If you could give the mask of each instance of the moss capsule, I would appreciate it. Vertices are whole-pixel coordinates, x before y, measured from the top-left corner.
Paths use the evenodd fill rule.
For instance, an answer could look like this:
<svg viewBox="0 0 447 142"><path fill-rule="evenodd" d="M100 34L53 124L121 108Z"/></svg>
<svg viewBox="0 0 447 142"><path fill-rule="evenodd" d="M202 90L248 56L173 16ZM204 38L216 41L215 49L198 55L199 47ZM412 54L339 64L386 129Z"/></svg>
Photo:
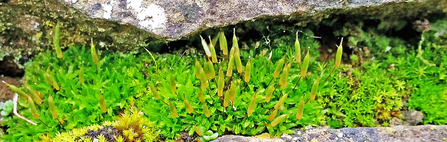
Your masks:
<svg viewBox="0 0 447 142"><path fill-rule="evenodd" d="M205 102L205 100L202 89L200 88L199 87L198 95L199 101L203 103Z"/></svg>
<svg viewBox="0 0 447 142"><path fill-rule="evenodd" d="M236 82L233 81L231 84L230 91L230 95L229 99L230 101L234 101L235 100L236 88L237 90Z"/></svg>
<svg viewBox="0 0 447 142"><path fill-rule="evenodd" d="M232 75L234 63L235 62L234 59L234 49L231 49L230 53L230 57L229 61L226 75L227 77L231 77Z"/></svg>
<svg viewBox="0 0 447 142"><path fill-rule="evenodd" d="M278 77L281 70L284 66L286 54L285 56L284 54L283 58L282 58L279 60L277 65L276 66L275 70L273 74L273 78L277 78Z"/></svg>
<svg viewBox="0 0 447 142"><path fill-rule="evenodd" d="M28 95L20 89L17 87L13 85L9 84L4 81L1 81L4 83L9 86L11 90L18 94L20 97L24 98L24 99L28 97Z"/></svg>
<svg viewBox="0 0 447 142"><path fill-rule="evenodd" d="M211 115L208 107L206 103L203 103L203 109L206 117L210 117Z"/></svg>
<svg viewBox="0 0 447 142"><path fill-rule="evenodd" d="M343 36L340 43L340 45L338 47L336 55L335 68L338 67L339 67L339 66L341 62L341 61L343 50L342 41L343 43Z"/></svg>
<svg viewBox="0 0 447 142"><path fill-rule="evenodd" d="M238 47L234 47L236 48L235 50L234 57L238 73L242 74L243 72L243 66L241 62L240 56L240 52Z"/></svg>
<svg viewBox="0 0 447 142"><path fill-rule="evenodd" d="M97 65L99 62L99 60L95 46L93 43L93 39L91 42L91 51L92 59L95 65Z"/></svg>
<svg viewBox="0 0 447 142"><path fill-rule="evenodd" d="M220 47L223 53L223 55L227 56L228 54L227 41L225 35L223 31L220 31L219 34L219 39Z"/></svg>
<svg viewBox="0 0 447 142"><path fill-rule="evenodd" d="M51 76L48 72L48 71L44 73L45 79L46 77L46 83L47 81L48 85L52 85L54 89L59 90L60 90L60 88L56 81L54 80L53 76Z"/></svg>
<svg viewBox="0 0 447 142"><path fill-rule="evenodd" d="M271 126L273 127L280 123L286 119L288 115L291 115L289 114L284 114L280 116L275 119L271 122Z"/></svg>
<svg viewBox="0 0 447 142"><path fill-rule="evenodd" d="M57 119L58 118L57 113L56 107L53 99L50 93L48 99L49 108L51 112L52 116L53 119Z"/></svg>
<svg viewBox="0 0 447 142"><path fill-rule="evenodd" d="M314 83L311 90L310 99L311 101L315 100L315 99L317 92L319 84L319 76L316 81Z"/></svg>
<svg viewBox="0 0 447 142"><path fill-rule="evenodd" d="M287 64L289 65L285 65L279 81L280 86L281 84L281 89L285 89L287 86L287 79L288 75L291 65L291 63Z"/></svg>
<svg viewBox="0 0 447 142"><path fill-rule="evenodd" d="M60 31L61 33L60 28L62 23L58 21L56 27L55 25L54 33L53 42L53 46L56 48L57 58L61 59L62 57L63 59L63 54L61 49L59 41L60 41Z"/></svg>
<svg viewBox="0 0 447 142"><path fill-rule="evenodd" d="M200 72L202 69L202 67L199 61L198 62L196 58L195 67L195 74L197 79L200 79Z"/></svg>
<svg viewBox="0 0 447 142"><path fill-rule="evenodd" d="M228 103L230 99L230 95L229 91L227 91L225 92L224 101L224 105L223 103L224 109L228 106Z"/></svg>
<svg viewBox="0 0 447 142"><path fill-rule="evenodd" d="M169 106L171 114L173 117L174 118L179 117L179 116L176 109L174 105L170 99L171 98L168 98L169 102Z"/></svg>
<svg viewBox="0 0 447 142"><path fill-rule="evenodd" d="M296 116L296 120L298 120L302 119L304 107L304 96L300 101L298 105L297 113Z"/></svg>
<svg viewBox="0 0 447 142"><path fill-rule="evenodd" d="M207 78L207 79L211 79L215 78L215 71L213 65L214 64L210 61L206 61L208 62L205 62L205 71Z"/></svg>
<svg viewBox="0 0 447 142"><path fill-rule="evenodd" d="M204 133L198 126L194 125L194 129L196 133L200 136L202 136Z"/></svg>
<svg viewBox="0 0 447 142"><path fill-rule="evenodd" d="M301 62L301 55L300 44L298 38L298 31L296 34L296 40L294 45L295 49L295 58L297 63L300 64Z"/></svg>
<svg viewBox="0 0 447 142"><path fill-rule="evenodd" d="M31 97L28 96L27 100L28 98L28 102L31 110L32 115L34 119L39 119L40 118L34 103Z"/></svg>
<svg viewBox="0 0 447 142"><path fill-rule="evenodd" d="M207 88L207 81L208 81L206 77L205 73L202 68L200 75L202 77L200 78L201 84L201 88L203 89Z"/></svg>
<svg viewBox="0 0 447 142"><path fill-rule="evenodd" d="M220 68L219 67L218 82L218 95L219 97L223 96L223 90L224 86L225 82L224 84L225 81L222 69Z"/></svg>
<svg viewBox="0 0 447 142"><path fill-rule="evenodd" d="M254 111L256 107L256 93L255 93L252 98L249 104L247 111L247 116L250 116Z"/></svg>
<svg viewBox="0 0 447 142"><path fill-rule="evenodd" d="M183 95L184 97L184 103L188 114L194 112L195 112L195 111L192 106L186 98L184 93Z"/></svg>
<svg viewBox="0 0 447 142"><path fill-rule="evenodd" d="M35 91L34 93L34 89L33 91L29 86L25 84L24 86L26 90L27 90L29 94L38 105L40 105L43 101L36 93Z"/></svg>
<svg viewBox="0 0 447 142"><path fill-rule="evenodd" d="M251 68L250 57L250 55L248 61L246 65L244 79L246 83L250 81Z"/></svg>
<svg viewBox="0 0 447 142"><path fill-rule="evenodd" d="M275 103L274 109L279 109L280 107L281 106L282 106L287 98L288 94L286 94L282 96L276 104Z"/></svg>
<svg viewBox="0 0 447 142"><path fill-rule="evenodd" d="M106 101L105 100L102 94L102 91L100 91L99 101L100 103L100 107L103 113L106 113L107 111Z"/></svg>
<svg viewBox="0 0 447 142"><path fill-rule="evenodd" d="M212 42L211 37L209 37L211 42L209 45L209 47L211 54L211 58L213 63L217 63L217 57L214 46L216 44ZM217 41L217 38L216 39Z"/></svg>
<svg viewBox="0 0 447 142"><path fill-rule="evenodd" d="M161 98L156 88L152 83L153 82L149 82L149 86L151 90L152 94L153 93L156 100L161 100Z"/></svg>
<svg viewBox="0 0 447 142"><path fill-rule="evenodd" d="M276 108L268 118L269 121L272 121L276 116L278 111Z"/></svg>
<svg viewBox="0 0 447 142"><path fill-rule="evenodd" d="M205 41L201 35L200 36L202 45L208 58L212 57L211 56L211 52L206 41Z"/></svg>
<svg viewBox="0 0 447 142"><path fill-rule="evenodd" d="M309 64L309 50L308 50L305 57L304 58L303 62L301 66L301 78L302 78L304 79L307 73L307 71Z"/></svg>
<svg viewBox="0 0 447 142"><path fill-rule="evenodd" d="M268 87L265 98L265 103L268 103L270 100L272 95L275 88L274 85L275 87L275 83L273 83Z"/></svg>

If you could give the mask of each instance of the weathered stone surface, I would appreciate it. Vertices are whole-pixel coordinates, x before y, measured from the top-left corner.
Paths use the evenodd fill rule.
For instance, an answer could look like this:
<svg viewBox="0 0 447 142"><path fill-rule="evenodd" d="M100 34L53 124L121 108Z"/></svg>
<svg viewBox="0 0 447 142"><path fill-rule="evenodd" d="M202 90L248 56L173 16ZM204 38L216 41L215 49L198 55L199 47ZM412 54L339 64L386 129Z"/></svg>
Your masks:
<svg viewBox="0 0 447 142"><path fill-rule="evenodd" d="M325 128L312 128L304 130L297 130L295 134L291 135L283 135L280 140L276 138L272 139L261 139L253 137L234 136L230 135L221 137L213 141L216 142L226 142L230 141L245 142L256 142L260 141L265 142L269 141L282 142L304 142L308 141L329 142L348 142L368 141L375 142L402 142L437 141L447 141L447 126L431 125L425 125L423 126L407 126L385 127L378 127L362 128L364 127L354 128L331 129Z"/></svg>
<svg viewBox="0 0 447 142"><path fill-rule="evenodd" d="M429 9L435 11L440 8L438 4L442 1L432 0L421 0L417 1L409 0L90 0L86 1L76 0L60 0L67 4L80 10L86 13L91 17L117 21L121 23L130 24L138 27L160 37L170 40L175 40L186 36L209 28L222 27L248 21L256 20L261 18L270 17L279 18L283 20L296 20L304 18L302 17L320 19L338 11L352 11L352 9L360 9L354 13L362 15L367 15L360 12L382 13L386 12L391 15L404 14L412 14L419 9L412 9L412 11L407 13L390 13L391 11L378 11L381 10L390 10L388 9L377 9L376 6L399 3L393 10L400 11L401 6L405 6L412 7L419 4L428 3L432 4ZM305 25L307 21L313 21L308 19L299 24Z"/></svg>

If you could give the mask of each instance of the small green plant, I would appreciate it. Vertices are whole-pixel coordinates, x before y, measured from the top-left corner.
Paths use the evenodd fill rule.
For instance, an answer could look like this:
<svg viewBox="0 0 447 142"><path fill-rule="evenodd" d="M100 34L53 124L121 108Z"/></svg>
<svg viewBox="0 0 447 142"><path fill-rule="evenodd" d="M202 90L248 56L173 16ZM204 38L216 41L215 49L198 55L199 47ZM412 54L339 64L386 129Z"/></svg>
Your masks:
<svg viewBox="0 0 447 142"><path fill-rule="evenodd" d="M8 116L12 111L14 106L14 105L12 101L13 100L9 100L4 103L0 104L0 112L1 110L0 114L4 117Z"/></svg>

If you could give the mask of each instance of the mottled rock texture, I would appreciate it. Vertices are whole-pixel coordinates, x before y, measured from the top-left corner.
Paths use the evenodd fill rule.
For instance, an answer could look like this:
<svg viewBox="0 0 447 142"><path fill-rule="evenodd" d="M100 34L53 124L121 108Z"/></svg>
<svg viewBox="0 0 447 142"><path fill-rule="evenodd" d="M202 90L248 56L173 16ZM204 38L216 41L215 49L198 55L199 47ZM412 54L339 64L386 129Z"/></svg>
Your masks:
<svg viewBox="0 0 447 142"><path fill-rule="evenodd" d="M387 27L399 26L403 20L423 18L431 14L437 14L445 12L447 8L447 0L0 0L0 63L2 67L0 74L17 75L23 74L23 65L38 53L47 50L53 50L52 42L53 36L52 32L57 21L62 22L60 43L63 48L73 45L88 45L93 40L101 50L109 50L115 52L143 52L142 45L153 51L160 52L171 52L183 47L199 47L200 43L197 34L212 35L221 28L227 33L232 32L232 28L236 27L236 33L242 42L253 35L268 35L275 31L295 30L299 28L317 28L322 20L340 22L342 26L344 21L339 18L362 20L374 19L384 21ZM329 25L335 23L329 21Z"/></svg>
<svg viewBox="0 0 447 142"><path fill-rule="evenodd" d="M379 13L402 16L412 14L418 11L417 9L404 9L429 2L431 5L429 10L435 10L440 1L432 0L421 0L417 1L411 0L89 0L85 1L77 0L60 0L67 4L80 10L92 17L116 21L126 24L130 24L145 30L157 36L170 40L176 40L194 33L210 28L223 27L228 25L232 25L246 21L251 21L271 17L294 21L296 20L307 19L298 23L305 25L309 21L314 18L318 20L332 13L342 11L351 11L361 15L375 14ZM391 4L396 6L392 9L376 7Z"/></svg>
<svg viewBox="0 0 447 142"><path fill-rule="evenodd" d="M261 139L252 137L234 136L223 136L213 141L215 142L231 141L246 142L262 141L265 142L304 142L308 141L325 142L357 142L361 141L380 142L416 142L429 141L433 142L438 141L447 141L447 126L429 125L424 126L402 126L388 127L354 128L331 129L325 128L312 128L304 130L297 130L295 134L291 135L284 135L279 139Z"/></svg>

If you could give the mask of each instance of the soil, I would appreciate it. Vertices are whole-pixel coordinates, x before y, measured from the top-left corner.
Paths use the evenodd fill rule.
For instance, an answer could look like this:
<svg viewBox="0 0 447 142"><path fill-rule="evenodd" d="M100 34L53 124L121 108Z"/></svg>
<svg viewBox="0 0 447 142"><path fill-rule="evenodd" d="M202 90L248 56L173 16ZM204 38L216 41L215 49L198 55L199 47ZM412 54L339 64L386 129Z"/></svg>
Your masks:
<svg viewBox="0 0 447 142"><path fill-rule="evenodd" d="M96 131L92 130L88 130L87 135L86 133L85 137L96 138L101 134L102 135L105 137L106 141L111 142L117 141L116 140L114 136L123 136L123 133L119 130L116 129L111 126L107 126L102 129L100 129Z"/></svg>
<svg viewBox="0 0 447 142"><path fill-rule="evenodd" d="M15 93L11 90L10 89L6 84L2 83L0 83L0 102L3 102L8 100L12 100ZM22 82L21 77L13 77L3 76L4 75L0 76L0 80L4 81L10 84L17 86L22 86L23 83Z"/></svg>

